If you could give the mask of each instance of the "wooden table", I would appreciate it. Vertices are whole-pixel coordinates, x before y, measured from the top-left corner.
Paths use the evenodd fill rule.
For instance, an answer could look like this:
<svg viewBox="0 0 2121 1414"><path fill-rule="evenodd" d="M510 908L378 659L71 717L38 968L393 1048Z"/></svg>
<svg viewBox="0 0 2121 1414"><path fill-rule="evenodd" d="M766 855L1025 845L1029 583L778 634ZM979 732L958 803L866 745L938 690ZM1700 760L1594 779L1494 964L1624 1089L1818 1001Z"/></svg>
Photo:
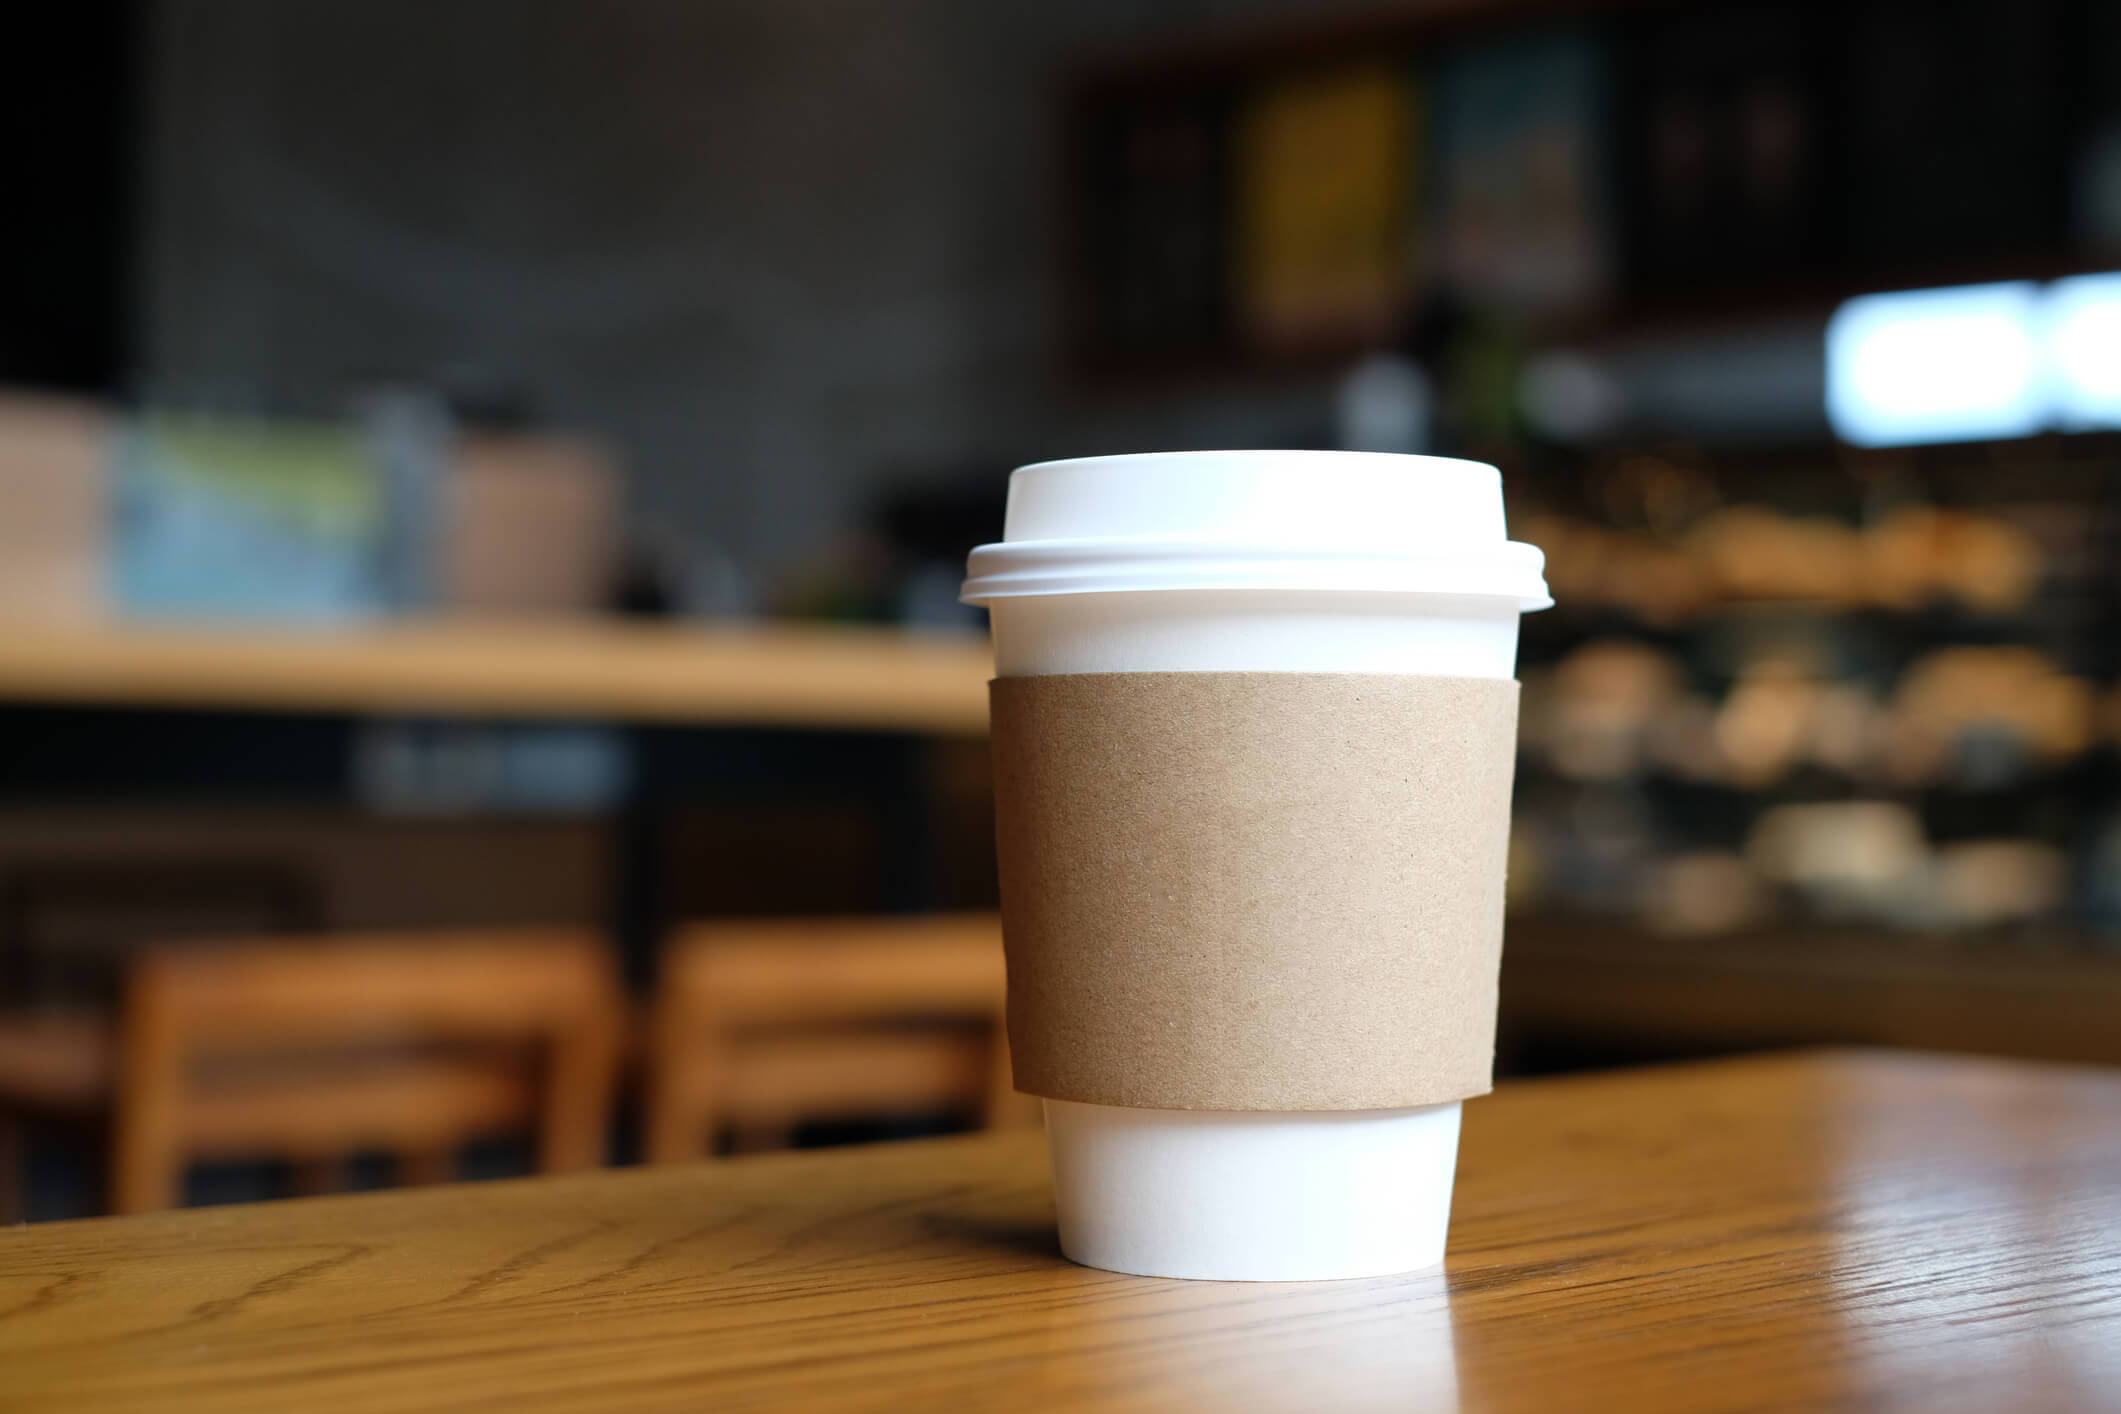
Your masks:
<svg viewBox="0 0 2121 1414"><path fill-rule="evenodd" d="M2114 1408L2121 1399L2121 1074L2019 1063L1830 1052L1521 1083L1470 1105L1447 1269L1391 1279L1300 1285L1209 1284L1132 1278L1072 1267L1056 1255L1040 1140L1007 1135L52 1225L0 1234L0 1406L10 1410L511 1410L1340 1409L1631 1410Z"/></svg>
<svg viewBox="0 0 2121 1414"><path fill-rule="evenodd" d="M450 714L513 718L560 717L715 725L830 727L984 735L991 656L985 637L858 627L644 625L586 618L572 622L413 621L329 629L75 625L0 625L0 701L252 710Z"/></svg>

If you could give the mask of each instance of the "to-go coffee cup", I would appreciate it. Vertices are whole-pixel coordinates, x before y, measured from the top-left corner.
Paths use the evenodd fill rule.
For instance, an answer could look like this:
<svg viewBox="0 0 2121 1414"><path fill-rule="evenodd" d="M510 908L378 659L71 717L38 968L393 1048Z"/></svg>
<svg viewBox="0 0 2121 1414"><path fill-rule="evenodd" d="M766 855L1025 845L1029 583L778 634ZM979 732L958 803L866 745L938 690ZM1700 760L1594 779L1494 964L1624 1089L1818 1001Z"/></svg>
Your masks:
<svg viewBox="0 0 2121 1414"><path fill-rule="evenodd" d="M1028 465L1012 475L1004 541L974 550L962 597L990 609L994 642L998 828L1019 1088L1044 1095L1062 1249L1078 1263L1142 1275L1258 1280L1348 1277L1414 1270L1442 1260L1463 1098L1485 1091L1491 1066L1520 613L1549 606L1540 550L1507 539L1497 470L1453 459L1356 453L1237 451L1102 457Z"/></svg>

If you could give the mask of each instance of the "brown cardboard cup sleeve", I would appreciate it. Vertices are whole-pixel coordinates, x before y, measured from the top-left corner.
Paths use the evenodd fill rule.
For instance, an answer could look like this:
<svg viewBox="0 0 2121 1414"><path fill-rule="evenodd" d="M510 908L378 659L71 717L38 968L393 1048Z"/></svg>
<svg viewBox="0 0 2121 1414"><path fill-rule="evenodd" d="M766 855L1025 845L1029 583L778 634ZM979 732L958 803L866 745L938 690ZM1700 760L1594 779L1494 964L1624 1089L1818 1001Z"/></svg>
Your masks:
<svg viewBox="0 0 2121 1414"><path fill-rule="evenodd" d="M1432 676L1269 672L1080 673L995 679L990 690L1011 1047L1018 1089L1051 1098L1133 1107L1238 1111L1302 1111L1412 1107L1461 1099L1490 1089L1518 691L1515 681Z"/></svg>

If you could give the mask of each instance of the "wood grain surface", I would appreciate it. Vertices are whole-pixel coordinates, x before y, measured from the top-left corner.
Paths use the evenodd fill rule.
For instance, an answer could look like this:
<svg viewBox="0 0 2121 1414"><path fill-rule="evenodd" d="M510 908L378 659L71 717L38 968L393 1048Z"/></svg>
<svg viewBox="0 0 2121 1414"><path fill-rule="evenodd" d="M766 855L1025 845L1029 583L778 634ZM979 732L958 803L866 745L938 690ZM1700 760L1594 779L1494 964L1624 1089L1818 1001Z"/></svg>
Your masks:
<svg viewBox="0 0 2121 1414"><path fill-rule="evenodd" d="M1447 1268L1406 1277L1321 1284L1211 1284L1132 1278L1071 1267L1055 1253L1041 1142L1024 1133L53 1225L0 1234L0 1406L12 1410L319 1410L942 1409L2012 1410L2114 1407L2121 1398L2121 1075L2024 1063L1822 1052L1516 1084L1468 1105L1460 1186Z"/></svg>
<svg viewBox="0 0 2121 1414"><path fill-rule="evenodd" d="M585 619L573 621L416 621L327 629L41 625L0 628L0 699L136 706L351 712L408 711L506 717L576 717L717 724L893 729L984 735L991 655L984 635L921 635L876 627L660 626Z"/></svg>

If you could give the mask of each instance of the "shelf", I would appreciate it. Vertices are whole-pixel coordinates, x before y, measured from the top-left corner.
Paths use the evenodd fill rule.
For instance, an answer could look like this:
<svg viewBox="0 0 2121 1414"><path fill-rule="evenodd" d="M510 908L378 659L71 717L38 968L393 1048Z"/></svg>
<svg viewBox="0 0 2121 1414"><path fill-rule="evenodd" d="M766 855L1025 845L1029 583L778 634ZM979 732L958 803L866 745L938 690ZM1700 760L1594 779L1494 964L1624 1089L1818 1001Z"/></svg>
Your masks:
<svg viewBox="0 0 2121 1414"><path fill-rule="evenodd" d="M2072 199L2066 154L2081 144L2087 85L2068 51L2093 41L2072 6L1851 22L1830 4L1754 8L1730 17L1700 0L1430 0L1332 14L1271 16L1126 44L1071 66L1060 95L1067 371L1088 390L1122 395L1209 382L1314 375L1355 360L1406 319L1417 294L1439 280L1535 345L1607 349L1643 342L1729 336L1787 320L1823 323L1843 299L1885 290L2058 277L2097 267L2097 252L2070 237L2060 217ZM1334 308L1325 323L1353 328L1292 350L1240 335L1244 297L1230 279L1248 227L1243 192L1294 190L1246 159L1238 134L1257 113L1245 106L1276 85L1368 68L1420 74L1414 159L1385 198L1328 210L1313 241L1390 240L1409 209L1421 213L1413 251L1361 311ZM1452 225L1451 162L1477 160L1501 186L1562 189L1547 171L1568 146L1556 133L1580 136L1576 184L1544 198L1538 243L1568 239L1606 274L1532 314L1529 298L1452 267L1453 229L1476 231L1491 263L1528 237L1498 197L1462 228ZM1545 36L1569 36L1592 56L1579 107L1538 135L1505 94L1557 88L1495 54ZM1719 159L1708 177L1660 161L1659 114L1681 110ZM1889 103L1872 77L1885 58L1899 59L1928 102ZM1968 188L2008 190L2007 221L1955 221ZM1770 102L1790 129L1777 157L1755 152L1752 111ZM1452 67L1485 51L1495 65L1453 106ZM1966 123L1963 73L1992 78L1984 122ZM1216 282L1220 298L1158 300ZM1311 204L1344 201L1353 177ZM1748 152L1765 180L1746 181ZM1312 210L1294 196L1281 211ZM1312 151L1362 151L1346 142Z"/></svg>
<svg viewBox="0 0 2121 1414"><path fill-rule="evenodd" d="M1603 1055L1620 1049L1639 1057L1823 1044L1860 1044L1987 1053L2049 1060L2121 1064L2121 952L2103 948L2089 935L2056 931L2008 938L1911 935L1821 925L1703 938L1662 938L1623 924L1533 917L1511 920L1506 930L1501 999L1503 1050L1575 1045Z"/></svg>
<svg viewBox="0 0 2121 1414"><path fill-rule="evenodd" d="M0 625L0 701L139 707L459 715L496 718L550 718L984 734L991 656L984 636L912 633L875 627L657 626L586 620L571 622L416 621L337 628Z"/></svg>

